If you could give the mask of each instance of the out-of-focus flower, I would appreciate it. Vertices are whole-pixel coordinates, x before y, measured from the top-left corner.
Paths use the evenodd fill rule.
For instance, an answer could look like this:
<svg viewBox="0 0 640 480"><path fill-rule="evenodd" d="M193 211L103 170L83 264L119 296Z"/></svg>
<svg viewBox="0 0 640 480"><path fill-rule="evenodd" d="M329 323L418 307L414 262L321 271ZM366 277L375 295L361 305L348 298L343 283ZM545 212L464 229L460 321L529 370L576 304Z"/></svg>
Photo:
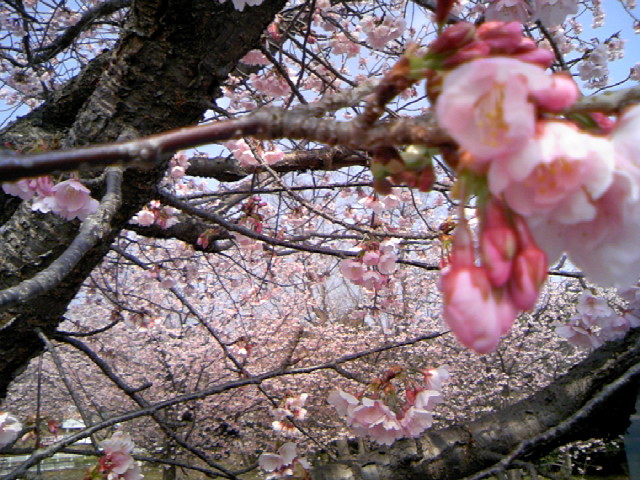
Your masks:
<svg viewBox="0 0 640 480"><path fill-rule="evenodd" d="M531 16L531 10L529 4L526 0L492 0L487 7L485 14L485 19L488 21L516 22L523 23L527 23Z"/></svg>
<svg viewBox="0 0 640 480"><path fill-rule="evenodd" d="M614 169L614 153L612 144L608 140L580 132L575 126L562 122L549 121L539 124L536 136L519 152L492 163L489 173L489 187L495 196L503 195L508 206L519 214L527 216L535 215L548 217L554 221L565 224L572 224L592 220L597 212L592 203L605 193L611 183Z"/></svg>
<svg viewBox="0 0 640 480"><path fill-rule="evenodd" d="M576 99L578 94L577 87L573 89L574 95L560 97L553 94L553 90L559 88L565 93L568 84L563 81L559 84L539 66L511 58L497 57L477 59L460 65L445 77L436 106L438 122L460 145L472 155L475 162L481 164L502 156L512 155L523 149L535 134L536 112L535 96L540 96L549 104L548 98L566 99L561 103L550 103L556 108L569 104ZM472 84L477 88L468 88Z"/></svg>
<svg viewBox="0 0 640 480"><path fill-rule="evenodd" d="M578 4L577 0L535 0L535 11L534 16L539 19L544 26L548 28L554 27L562 24L568 15L578 14Z"/></svg>
<svg viewBox="0 0 640 480"><path fill-rule="evenodd" d="M240 59L240 62L249 65L268 65L271 63L266 56L260 51L255 49L248 52L245 56Z"/></svg>
<svg viewBox="0 0 640 480"><path fill-rule="evenodd" d="M22 425L18 419L13 415L7 412L0 412L0 449L14 442L22 430Z"/></svg>

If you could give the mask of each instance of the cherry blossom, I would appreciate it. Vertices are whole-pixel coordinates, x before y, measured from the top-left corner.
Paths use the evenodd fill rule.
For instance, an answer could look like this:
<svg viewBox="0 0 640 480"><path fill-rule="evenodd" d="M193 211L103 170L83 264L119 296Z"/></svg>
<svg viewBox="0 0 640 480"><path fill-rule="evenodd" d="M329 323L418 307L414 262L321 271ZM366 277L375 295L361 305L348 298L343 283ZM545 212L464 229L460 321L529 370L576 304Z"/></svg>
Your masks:
<svg viewBox="0 0 640 480"><path fill-rule="evenodd" d="M535 136L521 151L492 164L489 174L489 187L495 195L503 194L509 207L522 215L534 215L545 216L560 223L569 224L592 220L597 212L591 201L601 197L612 182L614 158L612 143L604 139L582 133L571 124L560 122L543 122L539 126Z"/></svg>
<svg viewBox="0 0 640 480"><path fill-rule="evenodd" d="M155 224L164 229L166 229L178 223L177 215L178 211L172 207L164 206L158 201L155 200L150 202L148 206L141 210L137 215L133 217L131 221L142 226L150 226Z"/></svg>
<svg viewBox="0 0 640 480"><path fill-rule="evenodd" d="M531 10L528 1L524 0L492 0L487 7L485 13L485 17L487 21L519 22L524 23L528 22L531 16Z"/></svg>
<svg viewBox="0 0 640 480"><path fill-rule="evenodd" d="M139 467L131 455L133 451L134 444L129 435L121 432L116 432L112 437L99 443L104 452L104 456L100 458L99 465L100 471L108 474L108 478L132 480L138 480L142 478Z"/></svg>
<svg viewBox="0 0 640 480"><path fill-rule="evenodd" d="M396 19L392 17L386 16L381 19L368 15L363 18L360 23L362 30L367 36L367 41L368 45L375 49L382 49L390 42L403 34L405 27L405 21L401 18Z"/></svg>
<svg viewBox="0 0 640 480"><path fill-rule="evenodd" d="M83 220L89 215L97 210L99 202L91 197L91 191L75 179L69 179L55 185L52 189L52 195L48 196L41 196L36 199L33 204L33 209L38 210L45 213L52 212L57 214L68 220L77 218Z"/></svg>
<svg viewBox="0 0 640 480"><path fill-rule="evenodd" d="M297 428L290 420L302 421L306 419L307 410L303 407L309 395L306 393L302 393L302 394L286 398L283 406L274 410L272 415L278 419L272 422L272 427L275 431L283 434L287 436L297 436L302 433Z"/></svg>
<svg viewBox="0 0 640 480"><path fill-rule="evenodd" d="M15 441L22 430L22 425L18 419L13 415L7 412L0 412L0 449L1 449Z"/></svg>
<svg viewBox="0 0 640 480"><path fill-rule="evenodd" d="M428 389L437 391L441 391L444 384L451 376L448 365L442 365L442 366L425 370L425 384Z"/></svg>
<svg viewBox="0 0 640 480"><path fill-rule="evenodd" d="M301 473L300 470L304 472L310 468L309 463L303 458L297 457L297 449L295 443L287 442L279 448L276 454L268 453L261 454L258 461L260 468L272 474L267 478L290 478L297 473Z"/></svg>
<svg viewBox="0 0 640 480"><path fill-rule="evenodd" d="M268 65L271 63L264 54L260 51L255 49L248 52L240 61L241 62L248 65Z"/></svg>
<svg viewBox="0 0 640 480"><path fill-rule="evenodd" d="M436 106L438 122L461 146L472 154L475 161L479 163L486 162L501 156L512 155L523 149L535 133L536 119L536 105L530 101L532 97L539 95L549 98L552 94L548 92L558 88L552 77L546 74L542 68L516 59L498 57L494 58L483 58L463 64L446 76ZM564 106L577 98L577 88L573 88L574 95L567 97ZM563 82L560 88L565 92L567 84ZM477 88L469 89L469 84L477 85ZM564 104L557 104L553 107L559 108Z"/></svg>
<svg viewBox="0 0 640 480"><path fill-rule="evenodd" d="M563 23L568 15L572 15L578 13L578 4L577 0L534 0L535 6L535 11L534 15L538 18L545 27L549 28L554 27Z"/></svg>
<svg viewBox="0 0 640 480"><path fill-rule="evenodd" d="M577 315L569 319L567 323L555 322L557 334L572 344L583 347L596 348L608 341L619 339L625 335L629 329L640 326L640 319L632 314L634 301L630 302L632 309L625 311L621 316L610 307L605 299L594 295L591 291L585 290L579 298L576 307Z"/></svg>

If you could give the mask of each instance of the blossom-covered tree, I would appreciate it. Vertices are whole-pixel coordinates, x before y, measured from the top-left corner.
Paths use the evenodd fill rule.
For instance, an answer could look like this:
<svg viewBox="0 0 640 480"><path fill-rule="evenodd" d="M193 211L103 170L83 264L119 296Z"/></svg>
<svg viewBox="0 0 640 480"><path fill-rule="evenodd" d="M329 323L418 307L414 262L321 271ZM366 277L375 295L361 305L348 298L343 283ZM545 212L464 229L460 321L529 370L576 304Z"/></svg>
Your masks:
<svg viewBox="0 0 640 480"><path fill-rule="evenodd" d="M41 447L42 421L79 415L87 428L80 433L55 439L6 476L13 479L44 458L89 436L100 459L90 474L105 478L140 478L137 458L229 478L259 465L272 477L353 478L362 467L369 478L482 477L539 457L572 440L620 435L631 411L639 361L637 281L640 267L636 246L638 215L637 88L589 95L612 84L608 64L621 58L625 47L619 35L586 41L581 29L587 17L597 29L605 20L600 1L389 2L157 0L98 0L81 4L33 0L0 6L2 99L7 110L0 155L0 236L0 383L8 445L20 432L19 414ZM372 446L355 454L337 440L345 434L371 439ZM623 2L620 16L632 27L635 20L632 2ZM589 355L564 341L600 349ZM137 455L131 437L147 451ZM123 430L104 441L115 424Z"/></svg>

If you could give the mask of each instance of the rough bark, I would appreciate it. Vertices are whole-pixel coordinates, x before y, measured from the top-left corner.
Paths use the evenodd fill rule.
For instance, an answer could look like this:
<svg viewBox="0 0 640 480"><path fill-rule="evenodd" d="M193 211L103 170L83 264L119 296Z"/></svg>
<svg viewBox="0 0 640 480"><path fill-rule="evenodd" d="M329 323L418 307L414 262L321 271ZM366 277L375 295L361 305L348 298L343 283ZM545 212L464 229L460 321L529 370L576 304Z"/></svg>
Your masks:
<svg viewBox="0 0 640 480"><path fill-rule="evenodd" d="M87 100L65 94L70 106L59 115L43 115L52 106L43 107L40 123L50 130L69 130L59 143L68 146L110 141L120 138L132 138L197 123L217 95L221 83L243 55L256 44L264 30L284 4L284 0L272 0L244 12L235 11L230 3L223 4L210 0L140 0L133 4L128 22L95 87L79 81L90 95ZM151 198L162 173L162 167L152 171L126 171L122 187L122 206L117 212L108 232L99 244L85 255L77 266L56 288L29 302L3 311L0 315L0 398L4 397L8 385L34 355L42 351L42 344L33 330L39 326L45 333L53 331L84 280L107 252L112 241L131 217ZM67 222L53 215L42 215L22 205L0 229L0 288L14 286L45 268L71 243L78 229L78 222ZM57 117L62 125L52 124Z"/></svg>

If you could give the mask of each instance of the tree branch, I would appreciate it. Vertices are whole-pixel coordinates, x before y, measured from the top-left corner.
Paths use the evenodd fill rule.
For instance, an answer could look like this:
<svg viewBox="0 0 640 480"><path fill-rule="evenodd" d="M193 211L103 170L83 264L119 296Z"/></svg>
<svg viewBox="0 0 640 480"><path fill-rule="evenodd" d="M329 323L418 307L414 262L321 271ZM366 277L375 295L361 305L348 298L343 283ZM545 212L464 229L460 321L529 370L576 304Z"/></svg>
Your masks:
<svg viewBox="0 0 640 480"><path fill-rule="evenodd" d="M88 251L95 246L110 228L112 218L122 202L121 194L122 170L118 168L112 167L107 171L106 178L107 191L102 199L97 211L88 217L83 223L78 234L67 249L53 262L45 269L41 271L33 277L14 286L0 291L0 308L5 308L27 300L43 293L53 288L68 275ZM3 330L10 324L2 325Z"/></svg>
<svg viewBox="0 0 640 480"><path fill-rule="evenodd" d="M76 38L84 31L88 29L98 19L112 14L131 5L131 0L109 0L86 11L78 21L73 25L69 27L59 36L48 45L34 50L38 53L30 59L30 64L36 64L46 62L71 45Z"/></svg>

